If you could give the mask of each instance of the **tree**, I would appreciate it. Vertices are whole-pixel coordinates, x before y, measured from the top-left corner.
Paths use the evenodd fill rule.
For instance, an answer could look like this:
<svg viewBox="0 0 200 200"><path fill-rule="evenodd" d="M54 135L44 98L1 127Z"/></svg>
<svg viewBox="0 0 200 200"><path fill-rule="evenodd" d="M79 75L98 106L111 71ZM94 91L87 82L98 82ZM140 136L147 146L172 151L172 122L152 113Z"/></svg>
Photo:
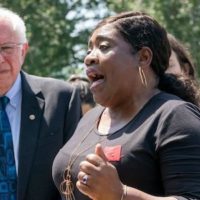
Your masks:
<svg viewBox="0 0 200 200"><path fill-rule="evenodd" d="M192 56L196 62L197 70L199 77L200 75L200 67L198 67L200 64L200 39L199 41L200 35L200 28L199 24L200 20L200 1L196 0L169 0L165 1L161 0L151 0L153 1L145 0L110 0L106 3L112 11L118 12L131 10L144 11L155 17L167 30L169 32L176 36L180 40L187 46Z"/></svg>
<svg viewBox="0 0 200 200"><path fill-rule="evenodd" d="M97 19L103 17L104 11L100 13L98 8L103 6L103 1L97 0L84 1L82 0L77 1L73 0L45 0L47 1L39 0L19 0L15 1L11 0L5 0L0 3L0 6L8 8L18 13L25 21L27 28L27 34L30 46L29 52L26 59L23 69L33 74L45 76L52 76L65 79L72 73L80 72L80 63L83 63L83 58L87 48L87 41L90 29L86 25L85 23L90 17L89 13L94 10L92 18ZM81 29L80 23L86 27Z"/></svg>

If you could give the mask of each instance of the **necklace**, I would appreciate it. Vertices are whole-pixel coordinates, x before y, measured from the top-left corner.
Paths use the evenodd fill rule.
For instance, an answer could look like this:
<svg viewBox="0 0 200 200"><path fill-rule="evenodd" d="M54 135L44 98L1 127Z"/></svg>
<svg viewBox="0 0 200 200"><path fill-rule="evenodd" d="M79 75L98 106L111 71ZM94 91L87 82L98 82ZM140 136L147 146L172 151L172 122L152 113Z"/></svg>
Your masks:
<svg viewBox="0 0 200 200"><path fill-rule="evenodd" d="M85 140L87 137L92 131L94 127L93 125L92 127L79 143L74 150L71 155L67 166L65 170L64 171L63 176L63 180L60 185L60 190L65 196L66 200L75 200L75 197L73 193L74 189L74 186L71 177L71 170L72 166L80 154L82 153L91 147L92 145L80 152L79 151L75 157L75 154L76 152L81 145Z"/></svg>
<svg viewBox="0 0 200 200"><path fill-rule="evenodd" d="M81 145L86 139L93 130L96 127L94 126L98 123L94 123L94 124L88 132L78 144L74 150L71 154L68 164L64 171L63 176L63 180L60 185L60 190L64 195L66 199L67 200L75 200L74 191L74 185L72 181L71 172L72 167L79 155L83 153L92 147L96 145L96 143L90 145L86 148L76 154L76 153ZM107 137L102 138L99 142L99 143L103 142L106 138L112 135L111 133L111 135L107 135Z"/></svg>

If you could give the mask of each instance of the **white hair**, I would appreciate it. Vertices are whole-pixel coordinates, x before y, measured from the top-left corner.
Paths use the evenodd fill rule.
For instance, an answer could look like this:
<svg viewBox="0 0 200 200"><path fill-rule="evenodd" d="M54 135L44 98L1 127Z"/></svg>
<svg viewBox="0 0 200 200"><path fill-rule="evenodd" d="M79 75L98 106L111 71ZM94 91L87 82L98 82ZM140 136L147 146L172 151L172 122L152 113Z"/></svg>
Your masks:
<svg viewBox="0 0 200 200"><path fill-rule="evenodd" d="M22 40L19 42L25 43L23 42L27 42L26 32L26 28L25 24L23 20L19 15L12 11L8 9L1 7L0 8L0 20L4 20L9 22L9 24L10 22L14 32L18 35L20 40Z"/></svg>

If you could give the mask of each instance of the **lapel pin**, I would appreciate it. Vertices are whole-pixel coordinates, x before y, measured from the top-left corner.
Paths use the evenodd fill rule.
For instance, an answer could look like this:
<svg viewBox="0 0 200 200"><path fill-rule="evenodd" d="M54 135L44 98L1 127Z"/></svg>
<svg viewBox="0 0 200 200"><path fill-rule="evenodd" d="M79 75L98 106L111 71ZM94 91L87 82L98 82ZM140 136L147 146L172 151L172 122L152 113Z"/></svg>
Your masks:
<svg viewBox="0 0 200 200"><path fill-rule="evenodd" d="M36 115L33 114L29 115L29 119L32 120L36 119L35 118L35 116Z"/></svg>

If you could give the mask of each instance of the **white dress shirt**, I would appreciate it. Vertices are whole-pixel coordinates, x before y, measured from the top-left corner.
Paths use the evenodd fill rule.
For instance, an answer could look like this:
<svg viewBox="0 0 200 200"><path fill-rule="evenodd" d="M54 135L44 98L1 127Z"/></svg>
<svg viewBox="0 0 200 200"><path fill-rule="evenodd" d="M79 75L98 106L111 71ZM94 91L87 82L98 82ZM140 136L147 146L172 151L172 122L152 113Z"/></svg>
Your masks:
<svg viewBox="0 0 200 200"><path fill-rule="evenodd" d="M20 129L21 115L21 104L22 98L21 79L21 75L19 74L15 82L11 88L6 94L5 96L7 96L10 100L7 106L6 105L6 110L9 120L11 128L13 140L13 144L14 152L16 167L17 173L18 171L18 160L19 142Z"/></svg>

